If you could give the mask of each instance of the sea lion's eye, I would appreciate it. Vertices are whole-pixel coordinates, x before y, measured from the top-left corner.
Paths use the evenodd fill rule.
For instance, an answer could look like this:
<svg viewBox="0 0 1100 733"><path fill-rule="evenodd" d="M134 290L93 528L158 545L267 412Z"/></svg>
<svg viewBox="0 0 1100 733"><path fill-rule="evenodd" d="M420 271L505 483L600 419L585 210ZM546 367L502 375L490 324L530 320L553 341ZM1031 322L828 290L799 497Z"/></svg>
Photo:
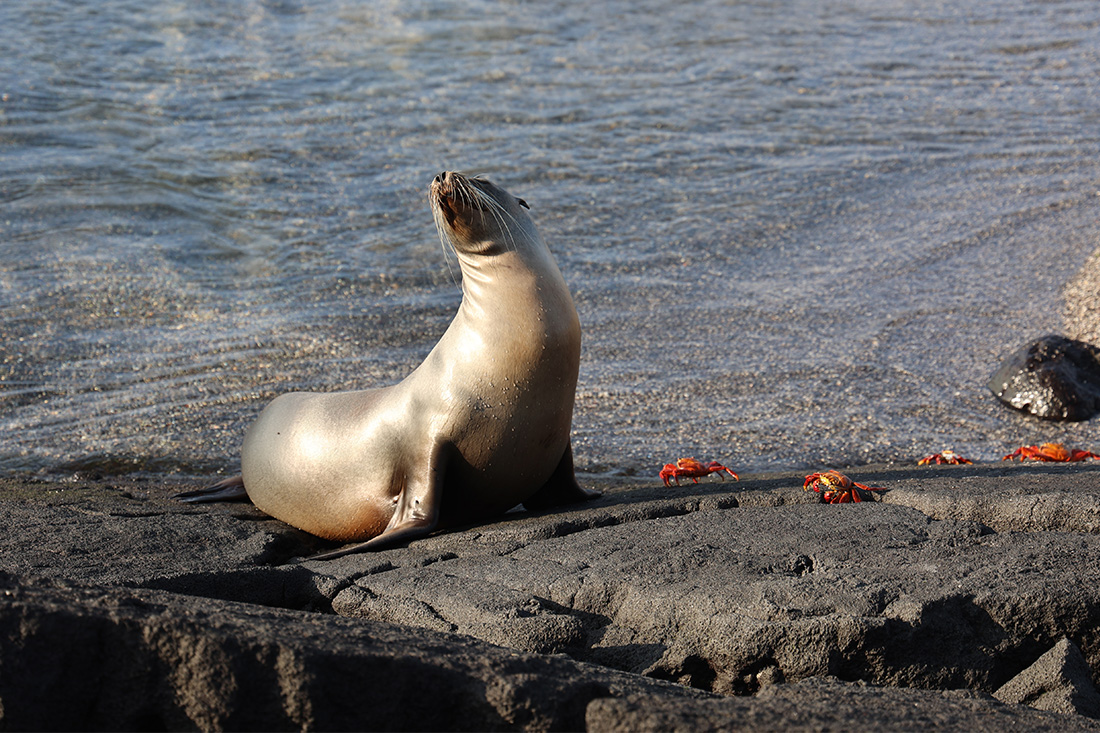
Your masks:
<svg viewBox="0 0 1100 733"><path fill-rule="evenodd" d="M519 204L519 205L526 209L530 210L530 207L525 200L521 199L516 199Z"/></svg>

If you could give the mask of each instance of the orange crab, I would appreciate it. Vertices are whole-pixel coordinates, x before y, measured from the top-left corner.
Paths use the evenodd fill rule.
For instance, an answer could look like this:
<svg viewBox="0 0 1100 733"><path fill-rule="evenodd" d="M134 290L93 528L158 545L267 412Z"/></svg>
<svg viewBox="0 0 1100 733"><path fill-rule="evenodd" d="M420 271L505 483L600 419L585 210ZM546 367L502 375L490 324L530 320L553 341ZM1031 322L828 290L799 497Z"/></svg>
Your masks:
<svg viewBox="0 0 1100 733"><path fill-rule="evenodd" d="M670 486L670 481L675 480L678 486L680 477L691 477L696 484L699 479L712 473L720 474L724 471L732 476L735 480L739 480L738 475L728 468L715 461L704 464L694 458L688 457L678 459L675 464L665 464L659 474L665 485Z"/></svg>
<svg viewBox="0 0 1100 733"><path fill-rule="evenodd" d="M1004 456L1003 460L1018 459L1022 461L1027 459L1048 462L1072 462L1083 461L1090 458L1100 459L1100 455L1087 451L1075 449L1068 449L1065 445L1058 443L1045 443L1038 446L1033 445L1020 447L1012 453Z"/></svg>
<svg viewBox="0 0 1100 733"><path fill-rule="evenodd" d="M957 465L966 464L972 464L972 461L957 454L953 451L949 449L945 449L940 453L932 454L925 457L918 461L918 465L927 465L932 463Z"/></svg>
<svg viewBox="0 0 1100 733"><path fill-rule="evenodd" d="M835 470L829 470L825 472L819 472L808 475L804 482L804 491L810 488L821 494L825 503L835 504L840 503L856 503L867 500L873 501L873 495L868 492L886 490L879 487L870 487L853 481L848 477Z"/></svg>

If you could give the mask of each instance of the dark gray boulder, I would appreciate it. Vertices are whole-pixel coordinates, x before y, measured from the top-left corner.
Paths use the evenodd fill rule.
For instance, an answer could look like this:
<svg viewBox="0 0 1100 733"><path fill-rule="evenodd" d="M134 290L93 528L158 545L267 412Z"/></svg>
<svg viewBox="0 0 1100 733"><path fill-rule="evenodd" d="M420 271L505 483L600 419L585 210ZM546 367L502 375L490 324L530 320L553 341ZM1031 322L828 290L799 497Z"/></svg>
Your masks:
<svg viewBox="0 0 1100 733"><path fill-rule="evenodd" d="M1089 419L1100 412L1100 347L1056 335L1047 335L1015 351L1004 361L990 380L988 386L1001 402L1012 408L1046 419L1066 421L1080 421Z"/></svg>

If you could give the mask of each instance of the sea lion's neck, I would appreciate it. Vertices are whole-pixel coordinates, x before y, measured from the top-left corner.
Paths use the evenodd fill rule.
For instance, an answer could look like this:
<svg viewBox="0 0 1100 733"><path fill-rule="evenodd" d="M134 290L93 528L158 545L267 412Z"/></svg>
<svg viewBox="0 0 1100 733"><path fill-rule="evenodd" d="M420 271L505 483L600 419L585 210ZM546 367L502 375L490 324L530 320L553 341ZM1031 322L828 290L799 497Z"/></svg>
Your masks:
<svg viewBox="0 0 1100 733"><path fill-rule="evenodd" d="M462 254L458 255L462 276L462 286L464 301L485 310L494 310L491 305L506 304L511 297L528 295L558 298L561 291L567 292L565 283L552 257L544 247L524 247L500 252L491 256Z"/></svg>
<svg viewBox="0 0 1100 733"><path fill-rule="evenodd" d="M544 332L555 332L561 327L565 332L580 331L575 308L567 286L553 258L544 246L512 250L493 256L459 255L463 278L462 282L463 298L460 311L479 322L508 323L515 325L536 320Z"/></svg>

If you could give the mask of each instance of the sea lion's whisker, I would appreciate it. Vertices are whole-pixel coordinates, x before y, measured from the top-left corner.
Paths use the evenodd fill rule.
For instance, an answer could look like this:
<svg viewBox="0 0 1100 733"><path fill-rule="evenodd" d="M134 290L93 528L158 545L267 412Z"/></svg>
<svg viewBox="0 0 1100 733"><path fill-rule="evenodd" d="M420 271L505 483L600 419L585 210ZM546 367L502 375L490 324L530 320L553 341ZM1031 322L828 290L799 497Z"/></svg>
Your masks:
<svg viewBox="0 0 1100 733"><path fill-rule="evenodd" d="M472 192L478 201L478 208L482 215L483 224L485 211L492 215L500 230L506 237L511 251L518 251L509 223L519 225L519 221L511 213L492 197L475 187L471 186Z"/></svg>
<svg viewBox="0 0 1100 733"><path fill-rule="evenodd" d="M513 224L519 226L519 222L514 215L497 202L489 197L485 197L490 205L490 210L494 215L501 230L505 233L513 251L518 251L509 223L505 220L505 216Z"/></svg>
<svg viewBox="0 0 1100 733"><path fill-rule="evenodd" d="M451 261L450 255L453 251L456 260L458 256L456 247L445 227L444 218L440 207L433 197L431 208L434 222L440 242L444 257L452 283L458 285L458 280L454 273Z"/></svg>

